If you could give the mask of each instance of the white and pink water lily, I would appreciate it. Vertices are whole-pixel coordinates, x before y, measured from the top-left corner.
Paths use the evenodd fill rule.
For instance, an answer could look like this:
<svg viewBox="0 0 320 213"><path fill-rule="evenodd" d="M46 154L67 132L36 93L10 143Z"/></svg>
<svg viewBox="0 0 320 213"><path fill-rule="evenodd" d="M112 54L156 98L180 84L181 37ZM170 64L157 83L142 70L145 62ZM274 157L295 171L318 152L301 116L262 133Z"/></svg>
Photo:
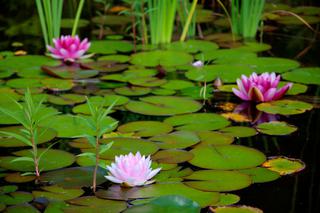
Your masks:
<svg viewBox="0 0 320 213"><path fill-rule="evenodd" d="M146 185L150 184L154 182L154 180L150 180L162 169L158 168L153 170L152 171L151 166L152 161L150 160L150 156L146 157L141 155L139 151L135 155L131 153L127 155L121 155L115 157L115 162L110 165L112 166L107 166L108 174L105 178L112 182L124 185L130 187Z"/></svg>
<svg viewBox="0 0 320 213"><path fill-rule="evenodd" d="M77 35L75 36L65 35L67 36L62 36L58 38L53 39L54 47L48 45L47 48L50 52L52 54L48 54L52 57L56 59L60 59L64 61L65 62L74 62L77 60L87 58L91 56L92 55L84 55L87 50L89 49L90 45L90 43L87 38L81 41L79 37Z"/></svg>
<svg viewBox="0 0 320 213"><path fill-rule="evenodd" d="M200 60L194 62L193 61L192 66L199 68L203 67L204 65L204 63Z"/></svg>
<svg viewBox="0 0 320 213"><path fill-rule="evenodd" d="M238 89L233 88L234 94L243 100L247 101L264 102L272 101L277 100L283 97L288 90L292 87L293 83L288 83L283 87L278 89L278 85L280 81L281 76L274 73L267 73L267 72L260 75L254 73L248 77L244 75L241 76L241 79L237 79Z"/></svg>

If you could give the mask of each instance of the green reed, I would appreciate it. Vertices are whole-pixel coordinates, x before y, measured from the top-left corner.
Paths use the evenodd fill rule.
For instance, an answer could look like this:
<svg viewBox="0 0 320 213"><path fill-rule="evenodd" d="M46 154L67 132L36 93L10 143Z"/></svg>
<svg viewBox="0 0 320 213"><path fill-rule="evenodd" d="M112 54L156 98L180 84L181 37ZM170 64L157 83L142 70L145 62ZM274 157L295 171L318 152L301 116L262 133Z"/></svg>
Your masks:
<svg viewBox="0 0 320 213"><path fill-rule="evenodd" d="M231 0L231 23L232 33L243 37L244 38L254 38L256 34L261 21L263 11L265 3L265 0Z"/></svg>
<svg viewBox="0 0 320 213"><path fill-rule="evenodd" d="M83 8L84 2L84 0L80 0L79 4L78 5L76 16L74 20L72 31L72 36L75 36L76 34L76 30L77 32L78 25L80 18L81 13Z"/></svg>
<svg viewBox="0 0 320 213"><path fill-rule="evenodd" d="M196 15L195 11L196 11L197 0L193 0L192 4L191 5L189 1L181 0L179 1L178 12L180 19L181 24L183 25L183 29L182 34L180 38L180 41L184 41L187 36L190 38L194 37L196 32Z"/></svg>

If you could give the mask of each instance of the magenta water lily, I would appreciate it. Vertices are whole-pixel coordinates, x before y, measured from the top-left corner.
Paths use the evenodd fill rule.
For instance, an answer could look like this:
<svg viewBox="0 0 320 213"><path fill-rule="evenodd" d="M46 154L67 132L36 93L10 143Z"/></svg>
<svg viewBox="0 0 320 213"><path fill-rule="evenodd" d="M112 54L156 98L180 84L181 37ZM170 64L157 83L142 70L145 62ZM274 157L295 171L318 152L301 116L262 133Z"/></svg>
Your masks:
<svg viewBox="0 0 320 213"><path fill-rule="evenodd" d="M115 157L115 162L110 165L112 166L107 166L108 171L108 175L104 177L112 182L122 184L130 187L146 185L150 184L154 182L154 180L149 180L152 178L162 169L158 168L153 170L152 171L151 166L152 161L150 160L150 156L146 157L141 155L138 151L135 155L131 153L127 155L121 155Z"/></svg>
<svg viewBox="0 0 320 213"><path fill-rule="evenodd" d="M272 101L277 100L283 97L286 92L292 87L293 83L288 83L283 87L278 89L278 85L280 81L281 76L274 73L264 73L260 75L253 73L251 76L247 77L244 75L241 76L241 79L237 79L238 89L233 88L233 93L243 100L247 101L264 102Z"/></svg>
<svg viewBox="0 0 320 213"><path fill-rule="evenodd" d="M54 47L48 45L47 47L50 52L51 52L50 56L56 59L60 59L64 61L65 62L74 62L77 60L87 58L91 56L92 55L84 55L87 50L88 50L90 46L90 41L89 43L87 38L86 38L81 41L79 37L77 35L75 36L65 35L67 36L62 36L59 38L53 39Z"/></svg>

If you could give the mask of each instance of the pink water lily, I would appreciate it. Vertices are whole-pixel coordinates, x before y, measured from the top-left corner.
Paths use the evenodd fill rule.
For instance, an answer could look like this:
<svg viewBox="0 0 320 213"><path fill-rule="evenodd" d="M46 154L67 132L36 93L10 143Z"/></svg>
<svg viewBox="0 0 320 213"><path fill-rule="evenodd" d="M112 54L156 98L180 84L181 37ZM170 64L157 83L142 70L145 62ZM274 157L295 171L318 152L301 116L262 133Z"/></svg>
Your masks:
<svg viewBox="0 0 320 213"><path fill-rule="evenodd" d="M260 75L253 73L249 78L244 75L241 76L241 79L237 79L238 89L233 88L233 93L243 100L247 101L264 102L272 101L277 100L284 96L285 93L292 87L293 83L288 83L280 89L277 88L280 81L280 75L277 76L275 73L264 73Z"/></svg>
<svg viewBox="0 0 320 213"><path fill-rule="evenodd" d="M154 180L149 180L152 178L162 169L158 168L153 170L152 171L151 166L152 161L150 160L150 156L146 157L141 155L139 151L135 155L131 153L127 155L121 155L115 157L115 162L110 165L112 166L107 166L108 175L104 177L112 182L122 184L129 187L146 185L154 182Z"/></svg>
<svg viewBox="0 0 320 213"><path fill-rule="evenodd" d="M90 43L87 38L81 41L77 35L73 37L73 36L68 35L66 36L62 36L59 38L53 39L54 47L48 45L47 47L50 52L51 52L50 56L54 58L63 60L65 62L69 61L70 62L75 62L76 60L90 57L92 55L84 55L87 50L89 49L90 45Z"/></svg>

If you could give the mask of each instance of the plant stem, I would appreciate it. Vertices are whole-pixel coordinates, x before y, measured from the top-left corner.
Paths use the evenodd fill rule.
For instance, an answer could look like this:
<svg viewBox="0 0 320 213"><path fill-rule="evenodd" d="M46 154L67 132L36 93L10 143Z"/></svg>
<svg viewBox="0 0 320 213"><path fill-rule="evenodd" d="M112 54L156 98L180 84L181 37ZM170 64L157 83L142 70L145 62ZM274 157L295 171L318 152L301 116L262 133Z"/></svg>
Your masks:
<svg viewBox="0 0 320 213"><path fill-rule="evenodd" d="M97 173L99 162L99 149L100 151L99 144L99 139L97 135L96 138L96 145L95 149L96 153L95 154L95 167L93 175L93 192L96 192L96 181Z"/></svg>
<svg viewBox="0 0 320 213"><path fill-rule="evenodd" d="M194 14L197 3L197 0L193 0L191 8L186 22L184 26L182 35L181 35L180 40L182 43L185 39L187 34L191 21Z"/></svg>
<svg viewBox="0 0 320 213"><path fill-rule="evenodd" d="M77 11L76 16L74 22L74 24L72 30L72 36L75 36L76 34L76 33L78 26L79 21L82 10L84 4L84 0L80 0Z"/></svg>
<svg viewBox="0 0 320 213"><path fill-rule="evenodd" d="M37 156L37 144L36 146L34 135L33 128L31 127L30 131L31 135L31 139L32 147L33 153L32 151L33 156L35 169L36 179L39 179L40 175L39 168L39 160Z"/></svg>

